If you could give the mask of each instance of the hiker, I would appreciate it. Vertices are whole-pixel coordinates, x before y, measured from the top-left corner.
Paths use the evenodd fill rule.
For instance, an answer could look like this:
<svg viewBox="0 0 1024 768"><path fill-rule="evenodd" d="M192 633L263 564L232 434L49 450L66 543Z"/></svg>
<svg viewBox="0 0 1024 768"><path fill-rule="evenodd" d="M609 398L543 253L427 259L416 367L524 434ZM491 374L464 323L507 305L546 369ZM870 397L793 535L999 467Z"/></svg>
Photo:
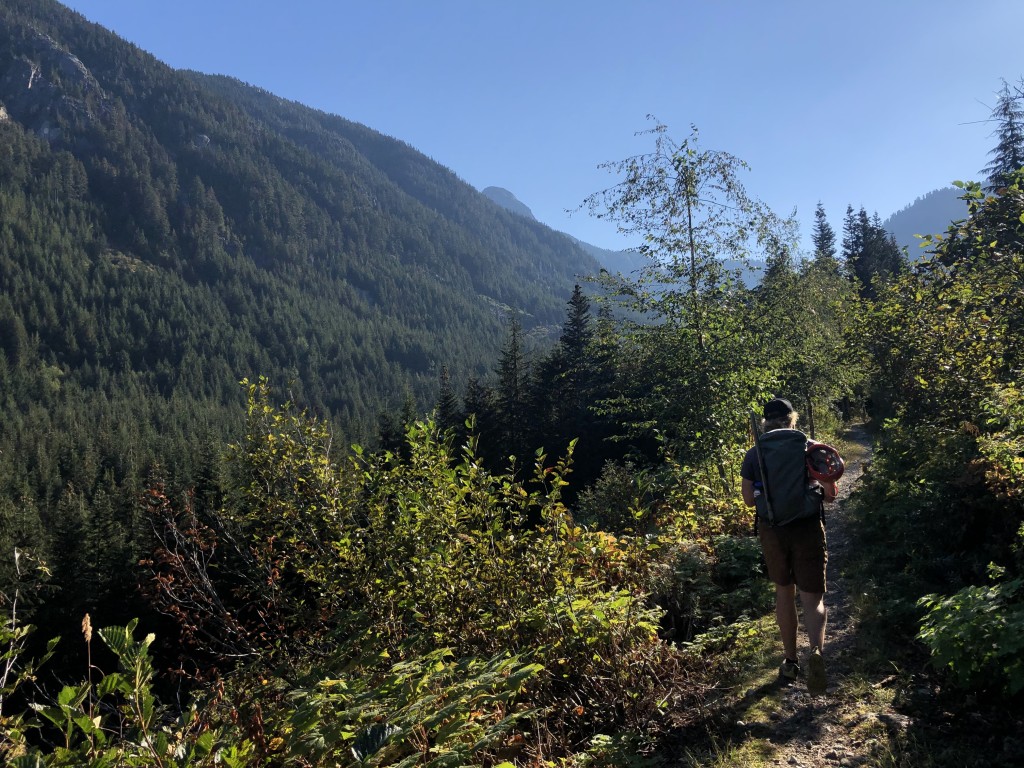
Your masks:
<svg viewBox="0 0 1024 768"><path fill-rule="evenodd" d="M808 443L806 436L795 428L798 416L789 400L774 398L763 409L762 435L746 454L741 469L743 501L749 506L757 508L757 528L769 577L776 587L776 617L783 645L784 657L779 674L784 682L793 682L800 673L797 652L798 619L794 592L799 591L805 626L811 649L808 659L807 689L814 694L823 694L827 685L823 656L827 612L825 606L827 552L822 502L834 500L837 494L836 481L808 476L805 454ZM763 481L762 466L767 477L767 488ZM841 475L841 459L835 454Z"/></svg>

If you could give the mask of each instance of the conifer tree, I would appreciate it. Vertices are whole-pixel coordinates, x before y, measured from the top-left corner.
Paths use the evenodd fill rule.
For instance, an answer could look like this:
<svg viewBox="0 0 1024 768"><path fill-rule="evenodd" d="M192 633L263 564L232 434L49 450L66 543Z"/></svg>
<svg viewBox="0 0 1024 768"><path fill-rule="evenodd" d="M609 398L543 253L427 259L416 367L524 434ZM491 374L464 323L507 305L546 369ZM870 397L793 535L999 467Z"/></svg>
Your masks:
<svg viewBox="0 0 1024 768"><path fill-rule="evenodd" d="M529 367L523 348L523 332L521 323L514 313L510 313L508 334L501 353L497 369L496 405L500 430L503 438L505 455L514 455L522 459L529 447L526 443L529 420L527 411L528 395Z"/></svg>
<svg viewBox="0 0 1024 768"><path fill-rule="evenodd" d="M837 273L839 272L839 263L836 256L836 235L828 220L822 203L819 201L816 207L814 228L812 234L812 241L814 248L814 260L823 266Z"/></svg>
<svg viewBox="0 0 1024 768"><path fill-rule="evenodd" d="M451 382L451 377L447 366L442 366L439 376L439 394L437 403L435 407L438 427L443 431L460 432L462 427L458 400Z"/></svg>
<svg viewBox="0 0 1024 768"><path fill-rule="evenodd" d="M548 414L542 425L545 436L555 440L553 444L543 443L546 449L562 451L570 440L584 437L587 430L594 370L592 352L593 332L591 327L590 302L577 283L568 304L567 317L558 343L551 353L539 366L535 380L537 412Z"/></svg>
<svg viewBox="0 0 1024 768"><path fill-rule="evenodd" d="M580 285L576 284L569 300L567 318L562 330L559 342L560 349L578 366L583 364L586 349L591 339L590 299L583 293Z"/></svg>
<svg viewBox="0 0 1024 768"><path fill-rule="evenodd" d="M381 450L404 456L407 448L405 437L406 430L417 418L415 402L411 392L406 392L401 410L397 415L389 411L381 411L378 416L378 442Z"/></svg>
<svg viewBox="0 0 1024 768"><path fill-rule="evenodd" d="M578 441L573 456L573 484L565 490L567 498L573 498L580 489L595 480L608 460L621 458L629 443L625 441L614 443L609 439L616 433L617 421L608 414L608 406L615 388L615 360L617 336L608 302L601 303L596 321L591 312L591 301L578 285L568 302L567 313L558 344L534 366L530 400L531 428L528 439L530 445L561 456L573 440Z"/></svg>
<svg viewBox="0 0 1024 768"><path fill-rule="evenodd" d="M886 283L905 270L906 260L893 235L885 230L877 213L870 217L862 206L855 215L852 206L848 206L844 222L843 255L851 279L857 284L860 295L865 298L875 298L876 292L873 282L877 277Z"/></svg>
<svg viewBox="0 0 1024 768"><path fill-rule="evenodd" d="M495 400L493 391L488 387L482 384L477 377L471 377L467 383L463 400L463 411L466 417L476 417L478 429L484 424L490 424L494 417Z"/></svg>
<svg viewBox="0 0 1024 768"><path fill-rule="evenodd" d="M491 388L485 385L476 377L471 377L466 384L463 400L463 415L466 421L474 426L472 430L478 441L477 453L493 468L500 469L505 457L500 439L500 432L495 393Z"/></svg>
<svg viewBox="0 0 1024 768"><path fill-rule="evenodd" d="M782 246L767 255L761 289L778 289L785 290L795 274L793 259L787 247Z"/></svg>
<svg viewBox="0 0 1024 768"><path fill-rule="evenodd" d="M843 226L842 255L849 271L853 275L853 264L863 249L863 232L860 221L851 204L848 204L844 217Z"/></svg>
<svg viewBox="0 0 1024 768"><path fill-rule="evenodd" d="M1013 173L1024 167L1024 78L1012 91L1005 80L990 118L998 125L993 134L999 138L995 148L989 153L992 158L990 163L983 171L987 176L986 191L992 192L1007 186Z"/></svg>
<svg viewBox="0 0 1024 768"><path fill-rule="evenodd" d="M881 276L884 281L890 282L905 270L907 265L906 256L901 250L893 234L884 229L880 218L876 211L872 216L868 230L868 247L873 273Z"/></svg>

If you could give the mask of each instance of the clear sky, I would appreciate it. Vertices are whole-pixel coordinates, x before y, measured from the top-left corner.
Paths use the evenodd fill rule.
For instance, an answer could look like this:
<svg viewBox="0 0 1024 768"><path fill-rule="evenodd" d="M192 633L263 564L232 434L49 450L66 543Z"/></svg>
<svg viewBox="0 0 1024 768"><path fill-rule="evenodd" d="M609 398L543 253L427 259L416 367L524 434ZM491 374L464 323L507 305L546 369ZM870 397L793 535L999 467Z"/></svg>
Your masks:
<svg viewBox="0 0 1024 768"><path fill-rule="evenodd" d="M411 144L477 188L504 186L549 226L608 249L629 245L609 223L566 211L617 180L597 165L652 149L651 137L638 137L654 115L679 140L696 124L703 148L729 151L751 165L743 179L749 191L783 215L796 211L806 243L817 201L821 201L839 237L847 204L886 217L925 194L959 179L980 179L995 141L988 119L1003 78L1014 84L1024 73L1024 2L1016 0L504 0L69 0L66 4L176 68L229 75L282 96L361 123Z"/></svg>

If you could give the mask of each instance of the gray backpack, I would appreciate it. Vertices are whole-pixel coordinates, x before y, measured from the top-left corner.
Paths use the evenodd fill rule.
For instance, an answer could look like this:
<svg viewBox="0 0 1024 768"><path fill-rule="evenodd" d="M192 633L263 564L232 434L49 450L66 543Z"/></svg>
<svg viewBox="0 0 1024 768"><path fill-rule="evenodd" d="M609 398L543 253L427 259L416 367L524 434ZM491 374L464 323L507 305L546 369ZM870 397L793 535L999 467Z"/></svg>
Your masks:
<svg viewBox="0 0 1024 768"><path fill-rule="evenodd" d="M758 516L774 526L782 526L798 520L813 517L821 517L823 513L823 488L808 475L806 459L807 438L805 434L796 429L776 429L759 436L757 446L759 450L759 472L762 476L762 491L758 496L755 492L755 505Z"/></svg>

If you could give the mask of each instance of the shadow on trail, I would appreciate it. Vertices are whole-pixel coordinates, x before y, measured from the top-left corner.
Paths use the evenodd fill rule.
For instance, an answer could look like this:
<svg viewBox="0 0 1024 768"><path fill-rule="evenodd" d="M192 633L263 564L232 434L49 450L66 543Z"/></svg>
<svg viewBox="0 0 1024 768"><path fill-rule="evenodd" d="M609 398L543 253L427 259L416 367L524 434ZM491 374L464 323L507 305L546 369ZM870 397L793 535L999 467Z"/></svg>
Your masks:
<svg viewBox="0 0 1024 768"><path fill-rule="evenodd" d="M748 739L762 739L776 745L781 745L796 741L802 744L822 738L822 717L829 709L828 700L818 699L802 692L792 692L791 688L800 684L774 680L749 690L730 707L730 713L733 719L733 727L724 729L722 734L737 743ZM752 720L758 717L756 709L768 702L771 707L767 722ZM780 694L786 699L780 702Z"/></svg>

